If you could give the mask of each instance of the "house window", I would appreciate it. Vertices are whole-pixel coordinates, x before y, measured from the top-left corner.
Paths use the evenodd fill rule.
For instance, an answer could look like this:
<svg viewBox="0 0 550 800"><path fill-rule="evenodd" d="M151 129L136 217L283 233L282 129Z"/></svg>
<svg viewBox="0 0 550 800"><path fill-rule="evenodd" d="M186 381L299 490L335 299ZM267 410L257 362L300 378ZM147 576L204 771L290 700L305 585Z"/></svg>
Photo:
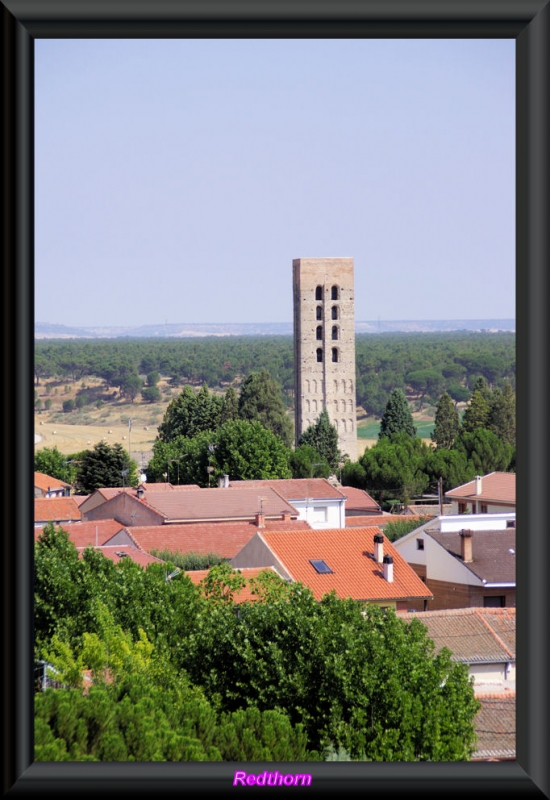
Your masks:
<svg viewBox="0 0 550 800"><path fill-rule="evenodd" d="M331 299L334 300L338 300L339 298L339 291L338 286L334 285L331 290Z"/></svg>
<svg viewBox="0 0 550 800"><path fill-rule="evenodd" d="M317 306L316 311L316 318L317 320L321 320L322 318L322 308L321 306Z"/></svg>
<svg viewBox="0 0 550 800"><path fill-rule="evenodd" d="M332 339L334 340L338 340L339 336L339 331L338 326L333 326L332 329Z"/></svg>
<svg viewBox="0 0 550 800"><path fill-rule="evenodd" d="M459 514L463 514L466 513L467 509L467 505L465 503L459 502L458 505L458 512Z"/></svg>
<svg viewBox="0 0 550 800"><path fill-rule="evenodd" d="M332 362L338 362L338 349L336 348L332 348Z"/></svg>
<svg viewBox="0 0 550 800"><path fill-rule="evenodd" d="M502 608L506 606L505 600L505 596L484 596L483 603L484 607L491 608Z"/></svg>
<svg viewBox="0 0 550 800"><path fill-rule="evenodd" d="M480 513L485 514L489 513L488 512L488 508L487 504L481 504L480 509Z"/></svg>
<svg viewBox="0 0 550 800"><path fill-rule="evenodd" d="M422 538L417 538L416 541L416 549L419 550L424 550L424 539Z"/></svg>
<svg viewBox="0 0 550 800"><path fill-rule="evenodd" d="M331 317L334 321L335 320L339 319L338 308L337 306L332 306L331 313Z"/></svg>
<svg viewBox="0 0 550 800"><path fill-rule="evenodd" d="M322 326L317 326L316 333L316 339L318 340L322 340Z"/></svg>
<svg viewBox="0 0 550 800"><path fill-rule="evenodd" d="M319 301L323 299L323 293L322 286L317 286L316 289L316 293L315 298L318 302Z"/></svg>
<svg viewBox="0 0 550 800"><path fill-rule="evenodd" d="M514 520L507 520L506 523L506 528L515 528L516 526L516 521Z"/></svg>
<svg viewBox="0 0 550 800"><path fill-rule="evenodd" d="M316 352L317 362L322 362L323 360L323 352L321 348L318 348Z"/></svg>

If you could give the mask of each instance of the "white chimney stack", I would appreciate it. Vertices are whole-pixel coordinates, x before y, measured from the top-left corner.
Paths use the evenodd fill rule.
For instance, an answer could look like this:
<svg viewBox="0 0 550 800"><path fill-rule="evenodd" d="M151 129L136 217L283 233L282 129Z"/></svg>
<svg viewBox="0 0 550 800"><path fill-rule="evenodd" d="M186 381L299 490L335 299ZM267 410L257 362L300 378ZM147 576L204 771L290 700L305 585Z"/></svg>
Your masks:
<svg viewBox="0 0 550 800"><path fill-rule="evenodd" d="M377 563L382 563L384 558L383 549L383 545L384 539L382 534L374 534L374 558Z"/></svg>
<svg viewBox="0 0 550 800"><path fill-rule="evenodd" d="M481 495L482 493L482 477L480 476L476 476L475 479L475 494L477 495Z"/></svg>
<svg viewBox="0 0 550 800"><path fill-rule="evenodd" d="M385 555L383 558L383 567L384 577L386 581L390 583L393 582L393 557L390 555Z"/></svg>

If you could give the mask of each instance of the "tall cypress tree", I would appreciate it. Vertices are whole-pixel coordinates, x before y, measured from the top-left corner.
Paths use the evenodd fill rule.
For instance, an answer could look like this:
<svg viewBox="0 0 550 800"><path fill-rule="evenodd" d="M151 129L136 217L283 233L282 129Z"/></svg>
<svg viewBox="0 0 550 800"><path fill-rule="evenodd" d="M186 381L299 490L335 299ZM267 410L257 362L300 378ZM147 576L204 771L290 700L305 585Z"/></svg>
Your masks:
<svg viewBox="0 0 550 800"><path fill-rule="evenodd" d="M435 444L437 449L452 449L456 438L459 434L460 430L460 416L450 396L445 392L439 399L435 416L435 426L430 438Z"/></svg>
<svg viewBox="0 0 550 800"><path fill-rule="evenodd" d="M395 434L404 433L412 437L416 437L416 430L410 409L404 393L402 389L394 389L390 394L381 422L379 438L386 437L390 437Z"/></svg>
<svg viewBox="0 0 550 800"><path fill-rule="evenodd" d="M305 430L302 434L297 445L308 445L314 448L319 454L328 464L332 470L336 470L341 459L341 455L338 445L338 434L336 429L331 423L326 409L323 409L316 422Z"/></svg>

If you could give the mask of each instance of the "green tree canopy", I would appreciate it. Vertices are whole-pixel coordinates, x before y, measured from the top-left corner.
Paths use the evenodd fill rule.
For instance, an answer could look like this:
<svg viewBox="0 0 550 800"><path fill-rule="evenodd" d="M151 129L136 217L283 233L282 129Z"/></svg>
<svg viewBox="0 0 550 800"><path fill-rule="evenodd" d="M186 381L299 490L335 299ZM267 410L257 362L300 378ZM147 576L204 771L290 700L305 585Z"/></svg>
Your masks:
<svg viewBox="0 0 550 800"><path fill-rule="evenodd" d="M278 435L287 446L291 446L293 439L293 428L292 421L286 413L280 386L271 376L267 369L263 369L258 372L251 372L242 384L238 404L238 412L239 418L250 422L258 421L267 429Z"/></svg>
<svg viewBox="0 0 550 800"><path fill-rule="evenodd" d="M78 465L75 484L75 488L78 494L89 494L100 488L110 487L137 486L138 481L137 472L137 464L119 442L112 445L102 441L96 444L93 449L84 452Z"/></svg>
<svg viewBox="0 0 550 800"><path fill-rule="evenodd" d="M210 393L207 387L205 383L197 394L191 386L185 386L181 393L169 403L162 422L158 428L158 440L168 443L181 436L186 437L192 437L204 431L213 431L220 423L222 404L222 399L218 396Z"/></svg>
<svg viewBox="0 0 550 800"><path fill-rule="evenodd" d="M51 448L45 447L34 452L34 470L58 479L67 483L73 483L76 473L76 465L68 462L72 459L62 454L55 445Z"/></svg>
<svg viewBox="0 0 550 800"><path fill-rule="evenodd" d="M377 761L468 760L475 741L473 719L479 707L465 665L452 663L448 650L434 656L434 646L420 621L404 622L393 612L367 605L363 616L361 604L327 594L319 604L307 588L295 583L288 601L248 604L237 618L231 606L221 604L214 615L206 608L200 622L202 635L192 638L182 660L193 681L202 686L207 697L216 697L225 713L253 706L261 710L277 708L287 714L293 725L305 724L310 747L320 751L331 746L345 748L354 759L364 758Z"/></svg>
<svg viewBox="0 0 550 800"><path fill-rule="evenodd" d="M476 475L484 475L496 471L508 471L515 460L515 450L513 446L504 442L501 438L491 431L483 428L477 428L471 433L464 433L457 439L456 448L459 452L463 452L473 467Z"/></svg>
<svg viewBox="0 0 550 800"><path fill-rule="evenodd" d="M299 447L306 445L310 446L321 456L321 460L325 460L333 471L337 469L342 458L342 455L338 447L338 434L336 429L330 421L326 407L322 411L314 424L310 426L301 434L298 444Z"/></svg>
<svg viewBox="0 0 550 800"><path fill-rule="evenodd" d="M462 420L462 430L466 433L471 433L480 428L487 428L490 409L490 392L484 377L478 377L475 382L470 401L464 412Z"/></svg>
<svg viewBox="0 0 550 800"><path fill-rule="evenodd" d="M497 435L505 443L515 447L516 443L516 400L515 393L509 381L505 381L504 385L502 389L498 388L494 389L492 394L489 414L487 422L487 428Z"/></svg>
<svg viewBox="0 0 550 800"><path fill-rule="evenodd" d="M392 436L383 436L373 447L366 449L359 461L364 470L366 483L364 487L368 492L377 496L380 502L389 499L397 499L405 503L424 492L429 484L429 479L424 470L426 460L431 450L420 438L413 438L408 434L403 432Z"/></svg>
<svg viewBox="0 0 550 800"><path fill-rule="evenodd" d="M414 425L412 415L404 393L402 389L395 389L391 393L381 420L379 438L390 437L395 434L399 434L403 433L414 438L416 435L416 429Z"/></svg>
<svg viewBox="0 0 550 800"><path fill-rule="evenodd" d="M290 466L293 478L329 477L331 471L328 462L318 452L314 447L303 443L290 452Z"/></svg>
<svg viewBox="0 0 550 800"><path fill-rule="evenodd" d="M431 438L437 448L451 449L460 431L460 416L450 396L445 392L439 399L437 406L435 417L435 424L434 429L431 434Z"/></svg>

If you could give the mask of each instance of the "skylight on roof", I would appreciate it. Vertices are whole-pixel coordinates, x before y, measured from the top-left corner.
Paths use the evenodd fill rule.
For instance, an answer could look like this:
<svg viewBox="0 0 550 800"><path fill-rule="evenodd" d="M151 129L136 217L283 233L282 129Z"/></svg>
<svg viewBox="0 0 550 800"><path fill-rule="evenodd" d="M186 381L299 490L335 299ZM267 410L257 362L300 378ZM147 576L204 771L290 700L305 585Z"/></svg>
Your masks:
<svg viewBox="0 0 550 800"><path fill-rule="evenodd" d="M309 561L316 571L321 574L331 573L333 572L324 560L318 559L314 559Z"/></svg>

